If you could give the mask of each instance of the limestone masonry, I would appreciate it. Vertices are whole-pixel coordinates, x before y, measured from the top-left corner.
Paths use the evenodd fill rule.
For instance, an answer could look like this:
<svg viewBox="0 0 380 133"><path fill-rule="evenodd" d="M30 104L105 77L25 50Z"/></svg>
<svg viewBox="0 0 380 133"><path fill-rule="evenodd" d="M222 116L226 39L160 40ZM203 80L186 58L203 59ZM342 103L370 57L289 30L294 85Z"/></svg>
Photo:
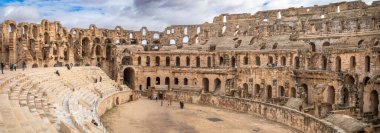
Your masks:
<svg viewBox="0 0 380 133"><path fill-rule="evenodd" d="M54 128L45 130L65 132L102 132L106 130L89 124L93 120L100 124L99 116L113 106L136 99L141 95L156 98L213 106L258 115L294 128L302 132L380 132L380 44L380 1L374 1L370 6L360 1L353 1L314 6L262 11L256 13L224 14L214 17L213 22L194 25L171 25L163 31L151 31L145 26L138 31L128 30L118 26L113 29L101 29L92 24L86 29L77 28L67 29L57 21L42 20L40 24L22 22L18 23L12 20L4 21L0 26L0 62L12 64L17 63L19 69L25 62L27 69L24 73L20 70L16 72L8 71L8 75L0 75L0 90L3 104L18 104L17 110L30 112L37 113ZM60 77L48 78L43 73L53 72L58 69L62 73ZM90 83L102 75L106 83ZM73 66L73 72L67 72L66 68L52 68L61 66ZM68 90L61 92L48 90L60 87ZM19 131L6 126L4 132ZM51 104L47 98L55 99ZM44 89L43 85L52 86ZM31 102L29 98L38 100ZM82 73L90 70L95 72ZM30 88L27 92L23 87ZM0 133L2 123L0 118ZM0 110L6 107L0 106Z"/></svg>

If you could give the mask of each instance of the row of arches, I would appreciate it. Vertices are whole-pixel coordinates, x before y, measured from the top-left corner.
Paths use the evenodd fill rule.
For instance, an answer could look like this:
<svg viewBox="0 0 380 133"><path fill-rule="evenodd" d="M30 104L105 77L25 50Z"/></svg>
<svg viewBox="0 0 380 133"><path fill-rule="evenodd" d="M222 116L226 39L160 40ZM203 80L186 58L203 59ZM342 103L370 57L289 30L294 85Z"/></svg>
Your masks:
<svg viewBox="0 0 380 133"><path fill-rule="evenodd" d="M202 65L202 61L200 56L196 56L194 61L195 67L201 67ZM186 56L185 58L185 62L184 66L186 67L190 67L191 63L191 58L190 56ZM176 58L175 56L175 66L177 67L181 67L181 59L178 55ZM160 66L161 64L161 57L159 56L157 56L153 59L155 59L154 64L155 62L155 66ZM165 66L171 66L171 57L167 56L165 58ZM212 67L212 59L209 55L206 59L207 61L207 67ZM150 61L151 63L150 56L146 56L145 61L146 59L146 66L150 66ZM137 63L138 65L142 65L142 59L140 55L137 59Z"/></svg>

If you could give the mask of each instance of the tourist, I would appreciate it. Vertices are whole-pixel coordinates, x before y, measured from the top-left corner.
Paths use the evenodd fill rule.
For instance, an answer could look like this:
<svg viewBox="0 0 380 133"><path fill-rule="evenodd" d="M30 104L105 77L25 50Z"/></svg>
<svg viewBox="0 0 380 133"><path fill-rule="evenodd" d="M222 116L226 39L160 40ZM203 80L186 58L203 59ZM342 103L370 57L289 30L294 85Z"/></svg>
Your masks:
<svg viewBox="0 0 380 133"><path fill-rule="evenodd" d="M163 98L161 101L161 106L163 106Z"/></svg>
<svg viewBox="0 0 380 133"><path fill-rule="evenodd" d="M158 100L158 97L155 97L157 103Z"/></svg>
<svg viewBox="0 0 380 133"><path fill-rule="evenodd" d="M2 74L4 74L3 71L5 66L3 62L1 62L1 68Z"/></svg>
<svg viewBox="0 0 380 133"><path fill-rule="evenodd" d="M13 63L10 63L10 68L9 66L11 72L12 70L13 72Z"/></svg>
<svg viewBox="0 0 380 133"><path fill-rule="evenodd" d="M24 62L23 61L22 68L23 66L23 71L24 71L26 67L26 63Z"/></svg>
<svg viewBox="0 0 380 133"><path fill-rule="evenodd" d="M17 67L17 63L16 62L13 66L15 71L16 71Z"/></svg>

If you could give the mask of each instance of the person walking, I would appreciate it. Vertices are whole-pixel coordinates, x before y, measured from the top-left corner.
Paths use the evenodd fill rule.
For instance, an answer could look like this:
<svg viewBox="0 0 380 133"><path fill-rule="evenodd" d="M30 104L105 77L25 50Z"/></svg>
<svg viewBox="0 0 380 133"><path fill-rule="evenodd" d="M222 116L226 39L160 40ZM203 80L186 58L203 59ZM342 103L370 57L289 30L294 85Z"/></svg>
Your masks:
<svg viewBox="0 0 380 133"><path fill-rule="evenodd" d="M13 66L15 71L16 71L17 67L17 63L16 62Z"/></svg>
<svg viewBox="0 0 380 133"><path fill-rule="evenodd" d="M23 71L26 69L26 63L24 61L22 65Z"/></svg>
<svg viewBox="0 0 380 133"><path fill-rule="evenodd" d="M1 64L1 69L3 75L4 73L3 72L5 65L2 61Z"/></svg>

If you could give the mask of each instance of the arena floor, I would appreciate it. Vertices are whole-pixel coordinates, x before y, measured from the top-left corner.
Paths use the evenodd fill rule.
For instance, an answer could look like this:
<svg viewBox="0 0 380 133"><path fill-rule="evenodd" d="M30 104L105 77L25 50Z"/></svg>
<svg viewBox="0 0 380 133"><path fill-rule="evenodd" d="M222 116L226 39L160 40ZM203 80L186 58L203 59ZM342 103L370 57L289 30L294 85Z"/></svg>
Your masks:
<svg viewBox="0 0 380 133"><path fill-rule="evenodd" d="M195 133L199 132L216 133L293 133L298 131L281 124L249 115L221 109L190 104L185 104L185 109L179 109L179 102L174 102L169 107L167 102L165 102L162 107L160 101L150 100L143 98L139 100L121 105L105 114L102 119L105 124L112 132L119 133L131 132L132 133Z"/></svg>

